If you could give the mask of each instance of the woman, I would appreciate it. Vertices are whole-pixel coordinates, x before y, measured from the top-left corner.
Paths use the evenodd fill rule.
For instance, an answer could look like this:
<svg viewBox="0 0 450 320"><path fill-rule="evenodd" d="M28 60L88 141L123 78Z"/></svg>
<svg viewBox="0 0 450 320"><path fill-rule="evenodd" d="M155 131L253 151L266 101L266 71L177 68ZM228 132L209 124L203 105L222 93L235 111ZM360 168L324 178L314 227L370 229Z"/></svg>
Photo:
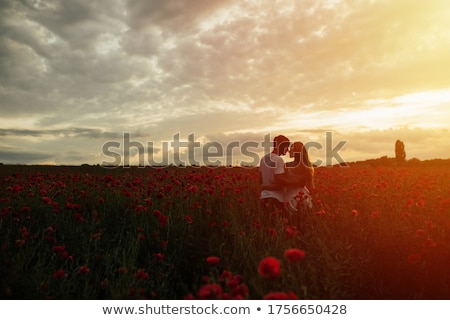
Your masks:
<svg viewBox="0 0 450 320"><path fill-rule="evenodd" d="M306 148L302 142L294 142L289 150L289 154L293 161L286 164L286 175L289 181L286 185L285 194L285 203L289 204L288 208L291 213L302 212L308 209L312 209L312 198L309 191L314 187L314 169L310 161Z"/></svg>

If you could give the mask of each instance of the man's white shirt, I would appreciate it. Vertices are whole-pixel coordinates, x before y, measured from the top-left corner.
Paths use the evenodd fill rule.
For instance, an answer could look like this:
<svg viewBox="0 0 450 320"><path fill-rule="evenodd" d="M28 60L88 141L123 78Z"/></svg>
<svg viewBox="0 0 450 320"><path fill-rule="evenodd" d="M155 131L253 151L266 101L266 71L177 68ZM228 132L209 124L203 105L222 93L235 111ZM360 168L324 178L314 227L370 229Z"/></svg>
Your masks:
<svg viewBox="0 0 450 320"><path fill-rule="evenodd" d="M283 159L278 155L274 153L269 153L261 159L259 168L261 175L262 180L262 184L275 184L275 174L283 174L285 171L285 164ZM275 198L283 203L284 201L284 191L282 187L280 190L262 190L260 195L260 199L269 198Z"/></svg>

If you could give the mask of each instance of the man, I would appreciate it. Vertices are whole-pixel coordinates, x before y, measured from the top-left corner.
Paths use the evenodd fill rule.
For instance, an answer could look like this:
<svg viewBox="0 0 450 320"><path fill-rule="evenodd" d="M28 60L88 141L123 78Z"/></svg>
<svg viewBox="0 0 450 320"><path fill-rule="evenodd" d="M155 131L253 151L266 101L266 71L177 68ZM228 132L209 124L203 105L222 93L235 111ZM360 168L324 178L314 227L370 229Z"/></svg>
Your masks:
<svg viewBox="0 0 450 320"><path fill-rule="evenodd" d="M285 169L285 164L281 156L287 154L290 144L289 139L283 135L279 135L274 138L274 143L272 152L267 154L261 159L259 168L260 172L261 193L260 197L263 209L265 213L272 213L277 210L285 211L284 198L284 186L286 182L286 178L284 177Z"/></svg>

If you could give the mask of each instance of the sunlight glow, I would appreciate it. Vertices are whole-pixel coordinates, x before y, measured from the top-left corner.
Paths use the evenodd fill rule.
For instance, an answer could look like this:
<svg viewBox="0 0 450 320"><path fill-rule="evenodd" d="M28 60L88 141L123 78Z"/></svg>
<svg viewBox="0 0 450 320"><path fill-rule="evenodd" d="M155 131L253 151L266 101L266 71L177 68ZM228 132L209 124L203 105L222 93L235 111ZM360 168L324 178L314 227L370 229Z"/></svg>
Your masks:
<svg viewBox="0 0 450 320"><path fill-rule="evenodd" d="M397 127L434 128L447 128L450 121L450 90L443 90L441 91L431 91L421 92L400 96L390 99L379 99L366 101L367 108L358 110L344 109L315 113L302 114L297 118L292 114L286 115L281 125L285 128L313 129L331 127L346 131L349 130L364 131L371 130L385 130Z"/></svg>
<svg viewBox="0 0 450 320"><path fill-rule="evenodd" d="M395 98L392 101L399 104L417 104L429 106L436 104L450 103L450 90L444 90L440 91L428 91L410 94L409 94Z"/></svg>
<svg viewBox="0 0 450 320"><path fill-rule="evenodd" d="M36 115L33 119L33 117L25 117L5 118L0 118L0 128L26 128L28 129L33 128L36 123L39 119Z"/></svg>

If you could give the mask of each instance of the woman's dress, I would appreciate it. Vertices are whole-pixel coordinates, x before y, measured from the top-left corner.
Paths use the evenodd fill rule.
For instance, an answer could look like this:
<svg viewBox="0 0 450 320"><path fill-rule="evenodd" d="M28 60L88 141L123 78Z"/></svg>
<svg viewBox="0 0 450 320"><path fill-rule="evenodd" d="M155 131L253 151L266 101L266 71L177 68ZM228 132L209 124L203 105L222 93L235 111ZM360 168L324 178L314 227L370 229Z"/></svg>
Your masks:
<svg viewBox="0 0 450 320"><path fill-rule="evenodd" d="M313 204L312 203L312 198L310 192L306 186L288 186L285 190L285 201L288 205L288 208L291 213L301 212L308 209L312 209ZM288 169L288 177L292 179L301 179L305 180L305 177L300 177L293 169Z"/></svg>

